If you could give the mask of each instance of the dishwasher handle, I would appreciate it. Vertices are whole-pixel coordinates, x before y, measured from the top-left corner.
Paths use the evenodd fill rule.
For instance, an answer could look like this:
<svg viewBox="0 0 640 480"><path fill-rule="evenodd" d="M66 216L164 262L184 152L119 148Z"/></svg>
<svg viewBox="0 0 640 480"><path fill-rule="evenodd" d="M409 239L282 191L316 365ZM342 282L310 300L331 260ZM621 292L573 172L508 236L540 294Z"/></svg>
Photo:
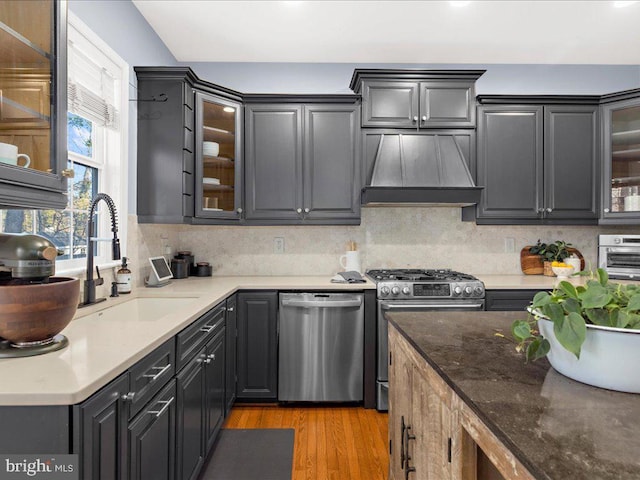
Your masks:
<svg viewBox="0 0 640 480"><path fill-rule="evenodd" d="M307 308L312 308L316 307L323 308L335 308L358 307L362 306L362 298L354 298L352 299L319 301L299 299L283 299L281 302L283 306Z"/></svg>

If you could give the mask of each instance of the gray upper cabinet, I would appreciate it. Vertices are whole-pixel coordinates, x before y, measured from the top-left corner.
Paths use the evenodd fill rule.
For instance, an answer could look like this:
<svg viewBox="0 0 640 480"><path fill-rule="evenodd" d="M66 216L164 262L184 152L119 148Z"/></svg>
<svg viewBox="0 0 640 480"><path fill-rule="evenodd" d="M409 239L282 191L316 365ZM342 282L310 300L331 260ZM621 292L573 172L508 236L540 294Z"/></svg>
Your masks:
<svg viewBox="0 0 640 480"><path fill-rule="evenodd" d="M236 223L241 219L242 181L242 102L238 93L198 79L189 67L134 67L138 80L138 147L137 164L138 172L137 211L139 223L209 223ZM205 151L203 142L214 142L219 148L215 155L209 155L210 150Z"/></svg>
<svg viewBox="0 0 640 480"><path fill-rule="evenodd" d="M214 95L197 91L196 95L195 150L195 218L230 220L240 220L242 213L242 186L243 182L242 141L242 104Z"/></svg>
<svg viewBox="0 0 640 480"><path fill-rule="evenodd" d="M2 69L0 76L0 143L13 145L18 153L28 156L29 164L24 157L3 157L0 161L0 207L13 208L66 208L67 201L67 148L67 2L63 0L51 0L36 2L0 2L0 62Z"/></svg>
<svg viewBox="0 0 640 480"><path fill-rule="evenodd" d="M245 114L245 140L246 162L245 199L247 224L358 224L360 220L359 190L359 160L360 144L358 132L359 110L355 97L348 96L345 103L299 103L299 96L294 103L247 103ZM305 100L318 100L308 96Z"/></svg>
<svg viewBox="0 0 640 480"><path fill-rule="evenodd" d="M601 111L602 115L603 161L602 190L602 208L600 224L640 224L640 89L603 96Z"/></svg>
<svg viewBox="0 0 640 480"><path fill-rule="evenodd" d="M362 94L362 127L397 128L475 128L475 82L484 71L460 70L397 70L355 69L350 88L355 92Z"/></svg>
<svg viewBox="0 0 640 480"><path fill-rule="evenodd" d="M418 82L379 82L373 81L363 83L363 110L362 127L386 127L409 128L417 127L418 112L419 86Z"/></svg>
<svg viewBox="0 0 640 480"><path fill-rule="evenodd" d="M518 96L518 104L494 104L491 97L480 97L489 103L478 107L477 184L485 187L476 211L476 222L480 224L597 224L598 174L598 127L597 100L580 98L583 102L591 101L593 105L563 104L546 97L550 105L533 104L539 97L528 97L529 105ZM504 103L510 98L499 96ZM572 97L562 97L566 101Z"/></svg>
<svg viewBox="0 0 640 480"><path fill-rule="evenodd" d="M303 201L302 194L302 105L246 105L246 170L246 219L251 220L267 219L296 220L301 218Z"/></svg>

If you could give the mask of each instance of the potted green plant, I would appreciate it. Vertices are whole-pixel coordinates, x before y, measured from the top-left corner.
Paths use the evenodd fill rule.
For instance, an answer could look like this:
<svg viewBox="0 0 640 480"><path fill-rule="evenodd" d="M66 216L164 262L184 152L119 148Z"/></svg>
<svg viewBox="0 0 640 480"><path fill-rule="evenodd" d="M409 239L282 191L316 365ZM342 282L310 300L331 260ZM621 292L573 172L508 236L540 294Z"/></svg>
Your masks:
<svg viewBox="0 0 640 480"><path fill-rule="evenodd" d="M547 356L552 366L564 375L587 384L624 392L640 393L640 377L637 373L637 366L640 361L640 285L611 283L604 269L598 269L597 273L589 273L590 277L584 285L575 286L567 281L561 281L552 292L540 292L535 295L529 309L529 317L525 320L516 320L512 325L512 334L518 343L517 350L524 352L527 360L536 360Z"/></svg>
<svg viewBox="0 0 640 480"><path fill-rule="evenodd" d="M571 255L570 248L571 250L571 244L562 240L558 240L552 243L542 243L539 239L536 244L529 249L530 253L538 255L542 258L544 266L544 275L549 276L554 276L552 269L552 262L562 262Z"/></svg>

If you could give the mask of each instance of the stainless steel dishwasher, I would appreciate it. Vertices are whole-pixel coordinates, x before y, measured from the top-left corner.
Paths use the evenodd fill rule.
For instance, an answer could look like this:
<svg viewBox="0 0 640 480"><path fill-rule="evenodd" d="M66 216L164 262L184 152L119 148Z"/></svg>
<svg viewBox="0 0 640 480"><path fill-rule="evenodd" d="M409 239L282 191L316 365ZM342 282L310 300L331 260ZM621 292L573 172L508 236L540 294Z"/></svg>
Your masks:
<svg viewBox="0 0 640 480"><path fill-rule="evenodd" d="M279 358L278 401L342 402L361 401L363 396L364 305L362 293L280 293L279 298Z"/></svg>

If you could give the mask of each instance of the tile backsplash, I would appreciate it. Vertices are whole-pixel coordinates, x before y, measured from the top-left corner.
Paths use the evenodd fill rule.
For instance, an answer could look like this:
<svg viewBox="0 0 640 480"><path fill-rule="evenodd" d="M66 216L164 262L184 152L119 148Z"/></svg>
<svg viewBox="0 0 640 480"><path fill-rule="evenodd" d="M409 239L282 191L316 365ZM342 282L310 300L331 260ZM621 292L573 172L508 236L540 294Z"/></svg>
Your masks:
<svg viewBox="0 0 640 480"><path fill-rule="evenodd" d="M569 226L479 226L472 222L462 222L460 207L412 207L367 207L362 210L362 224L357 226L202 226L137 224L135 216L129 218L128 253L133 264L136 284L141 287L143 274L148 274L147 256L164 254L166 245L170 246L173 253L179 250L191 250L198 261L208 261L214 266L214 275L331 275L341 270L338 258L345 252L349 241L355 241L360 252L363 269L375 268L408 267L450 268L474 274L520 274L519 253L524 246L534 244L538 238L546 242L561 239L570 243L582 252L588 265L597 266L597 237L599 233L638 231L629 227ZM284 238L284 254L274 254L274 240L277 236ZM510 241L515 245L514 251L507 251Z"/></svg>

